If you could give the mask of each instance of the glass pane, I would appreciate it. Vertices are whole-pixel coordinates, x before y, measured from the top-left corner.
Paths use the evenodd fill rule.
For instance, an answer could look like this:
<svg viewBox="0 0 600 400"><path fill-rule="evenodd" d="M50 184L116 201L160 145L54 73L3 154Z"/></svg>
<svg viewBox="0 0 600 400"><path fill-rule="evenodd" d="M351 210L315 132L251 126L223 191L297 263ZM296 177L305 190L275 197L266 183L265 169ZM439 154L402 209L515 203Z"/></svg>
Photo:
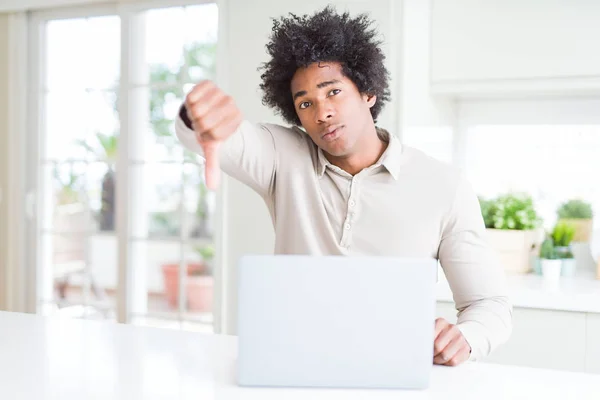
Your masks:
<svg viewBox="0 0 600 400"><path fill-rule="evenodd" d="M185 30L186 34L185 53L187 68L187 75L182 76L185 81L197 83L202 80L209 79L214 80L216 77L216 59L218 24L218 9L216 4L206 4L202 5L186 7L185 12Z"/></svg>
<svg viewBox="0 0 600 400"><path fill-rule="evenodd" d="M68 20L63 20L49 21L47 25L46 38L47 71L46 84L48 89L76 89L81 90L86 88L87 60L83 53L87 45L87 23L85 19L72 19Z"/></svg>
<svg viewBox="0 0 600 400"><path fill-rule="evenodd" d="M216 80L216 62L217 42L194 42L186 46L185 55L188 68L187 69L187 76L183 78L187 81L196 83L206 79L211 80Z"/></svg>
<svg viewBox="0 0 600 400"><path fill-rule="evenodd" d="M64 235L44 235L43 239L51 245L51 258L42 260L43 271L39 277L44 280L41 285L50 288L40 297L40 301L45 304L44 314L57 314L76 318L115 319L117 278L116 258L117 254L116 237L91 236L79 234L66 234Z"/></svg>
<svg viewBox="0 0 600 400"><path fill-rule="evenodd" d="M49 197L50 203L44 204L44 208L52 214L52 226L43 228L50 229L55 232L76 233L80 234L91 231L93 225L91 215L87 207L85 163L74 162L72 163L48 164L45 168L51 170L52 187L52 197Z"/></svg>
<svg viewBox="0 0 600 400"><path fill-rule="evenodd" d="M208 190L205 182L204 165L186 163L184 167L184 172L186 223L185 230L190 238L212 238L214 231L214 224L216 193Z"/></svg>
<svg viewBox="0 0 600 400"><path fill-rule="evenodd" d="M120 67L120 19L114 16L83 19L72 19L49 21L47 27L47 60L48 64L46 86L48 90L83 89L100 89L113 87L118 83Z"/></svg>
<svg viewBox="0 0 600 400"><path fill-rule="evenodd" d="M118 85L120 74L120 47L121 43L120 28L120 18L116 16L108 16L106 17L97 17L88 19L88 35L85 49L86 64L87 68L85 78L87 87L93 89L99 89L114 88Z"/></svg>
<svg viewBox="0 0 600 400"><path fill-rule="evenodd" d="M218 9L217 4L213 3L205 4L193 6L189 6L185 8L185 14L183 23L185 32L186 44L190 44L196 42L216 42L218 30Z"/></svg>
<svg viewBox="0 0 600 400"><path fill-rule="evenodd" d="M149 101L149 124L148 129L144 137L144 160L149 162L170 161L182 161L184 156L184 150L175 133L174 122L183 101L183 89L180 87L173 87L150 90Z"/></svg>
<svg viewBox="0 0 600 400"><path fill-rule="evenodd" d="M147 164L132 167L132 186L131 190L145 195L136 198L132 203L132 218L135 222L132 227L137 237L179 237L180 233L182 217L182 165L176 164Z"/></svg>
<svg viewBox="0 0 600 400"><path fill-rule="evenodd" d="M90 113L88 122L91 133L81 145L85 147L88 152L88 159L106 161L112 164L116 163L119 128L119 124L117 106L117 96L115 91L93 91L88 94L89 98L87 103L93 112Z"/></svg>
<svg viewBox="0 0 600 400"><path fill-rule="evenodd" d="M149 67L149 77L150 83L175 83L177 80L177 76L183 65L183 52L185 41L185 34L182 22L185 16L183 8L180 7L176 8L168 8L151 10L146 13L145 48L146 56L146 60Z"/></svg>
<svg viewBox="0 0 600 400"><path fill-rule="evenodd" d="M116 216L116 170L107 163L99 162L89 164L86 174L86 192L90 211L94 219L95 230L102 232L112 232L115 230Z"/></svg>
<svg viewBox="0 0 600 400"><path fill-rule="evenodd" d="M180 295L184 297L183 317L187 319L206 318L212 314L213 306L213 266L214 248L210 242L198 242L186 244L182 247L180 242L154 241L148 242L135 243L134 246L144 246L146 250L146 261L147 268L145 280L147 284L147 312L152 315L163 315L171 318L179 316ZM179 273L182 260L184 267L183 285L179 285L180 279ZM180 288L184 286L185 292L180 294Z"/></svg>
<svg viewBox="0 0 600 400"><path fill-rule="evenodd" d="M45 146L42 150L42 157L46 159L60 160L75 159L80 160L87 159L90 155L83 142L92 138L93 134L90 123L91 117L90 97L86 91L57 91L47 93L45 99L45 130L46 134L44 140Z"/></svg>

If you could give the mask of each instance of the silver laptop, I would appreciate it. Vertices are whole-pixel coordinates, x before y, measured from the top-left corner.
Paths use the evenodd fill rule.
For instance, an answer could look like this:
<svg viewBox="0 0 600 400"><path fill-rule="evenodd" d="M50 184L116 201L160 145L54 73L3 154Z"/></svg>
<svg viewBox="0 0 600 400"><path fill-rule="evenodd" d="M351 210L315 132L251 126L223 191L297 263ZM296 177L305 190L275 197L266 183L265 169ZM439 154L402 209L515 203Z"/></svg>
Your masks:
<svg viewBox="0 0 600 400"><path fill-rule="evenodd" d="M433 349L435 310L435 288L437 261L433 259L415 259L375 257L309 256L245 256L239 261L238 326L239 340L237 382L242 386L370 388L424 389L428 387L433 358Z"/></svg>

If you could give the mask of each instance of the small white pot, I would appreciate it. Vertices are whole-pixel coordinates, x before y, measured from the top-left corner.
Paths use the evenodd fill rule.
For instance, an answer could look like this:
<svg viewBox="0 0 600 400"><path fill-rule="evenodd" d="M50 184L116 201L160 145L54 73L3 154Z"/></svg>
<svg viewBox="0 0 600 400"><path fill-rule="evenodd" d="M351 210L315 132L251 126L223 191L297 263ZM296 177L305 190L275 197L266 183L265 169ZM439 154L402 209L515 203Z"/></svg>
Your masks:
<svg viewBox="0 0 600 400"><path fill-rule="evenodd" d="M560 280L561 273L562 267L562 260L558 259L554 260L555 259L541 259L541 265L542 275L545 280L551 281L555 282Z"/></svg>
<svg viewBox="0 0 600 400"><path fill-rule="evenodd" d="M562 262L562 270L561 275L565 277L571 277L575 276L576 272L576 260L573 258L569 259L563 259Z"/></svg>

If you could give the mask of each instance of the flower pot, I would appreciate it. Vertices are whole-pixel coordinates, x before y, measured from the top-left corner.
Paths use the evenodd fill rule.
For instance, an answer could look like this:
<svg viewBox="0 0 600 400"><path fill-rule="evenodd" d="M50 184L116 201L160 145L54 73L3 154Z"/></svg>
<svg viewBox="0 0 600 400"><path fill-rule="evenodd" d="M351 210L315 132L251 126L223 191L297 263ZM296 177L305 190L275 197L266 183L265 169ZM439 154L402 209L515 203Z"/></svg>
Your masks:
<svg viewBox="0 0 600 400"><path fill-rule="evenodd" d="M214 280L212 276L189 276L186 283L187 291L188 310L198 312L212 312L213 300L213 294Z"/></svg>
<svg viewBox="0 0 600 400"><path fill-rule="evenodd" d="M561 262L562 260L561 276L568 277L572 277L575 275L576 269L576 260L573 258L569 258L567 259L562 259Z"/></svg>
<svg viewBox="0 0 600 400"><path fill-rule="evenodd" d="M589 242L592 231L593 223L593 219L581 219L563 218L557 222L564 222L574 226L575 230L575 234L573 238L573 242Z"/></svg>
<svg viewBox="0 0 600 400"><path fill-rule="evenodd" d="M536 275L540 275L542 274L541 265L541 260L538 255L534 255L531 257L532 269L534 274Z"/></svg>
<svg viewBox="0 0 600 400"><path fill-rule="evenodd" d="M486 229L486 237L489 244L496 252L504 268L508 273L523 274L530 272L532 269L532 256L536 254L536 246L541 243L539 230L514 230Z"/></svg>
<svg viewBox="0 0 600 400"><path fill-rule="evenodd" d="M165 292L167 299L169 305L174 308L177 308L179 303L179 263L170 263L168 264L163 264L162 269L165 287ZM187 280L189 280L191 274L198 274L205 270L205 266L200 263L187 263Z"/></svg>
<svg viewBox="0 0 600 400"><path fill-rule="evenodd" d="M554 260L546 259L542 259L541 262L542 275L545 280L555 282L559 281L561 275L562 265L562 260L558 259Z"/></svg>

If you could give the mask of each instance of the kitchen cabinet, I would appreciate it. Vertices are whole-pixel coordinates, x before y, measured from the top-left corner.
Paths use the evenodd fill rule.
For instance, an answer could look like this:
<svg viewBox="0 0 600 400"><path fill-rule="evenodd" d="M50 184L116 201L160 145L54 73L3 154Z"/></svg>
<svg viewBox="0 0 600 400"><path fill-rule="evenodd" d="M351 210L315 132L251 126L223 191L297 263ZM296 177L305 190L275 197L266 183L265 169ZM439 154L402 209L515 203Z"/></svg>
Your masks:
<svg viewBox="0 0 600 400"><path fill-rule="evenodd" d="M599 373L600 375L600 314L587 313L586 348L587 348L586 357L586 372Z"/></svg>
<svg viewBox="0 0 600 400"><path fill-rule="evenodd" d="M523 308L515 307L513 311L513 331L509 340L494 351L484 362L582 372L587 370L600 373L600 340L590 341L585 338L594 335L600 339L600 314L551 310ZM456 322L454 304L449 302L437 302L437 316L446 318L452 323Z"/></svg>
<svg viewBox="0 0 600 400"><path fill-rule="evenodd" d="M530 92L597 92L600 88L600 53L597 39L600 35L600 2L584 0L531 1L509 0L494 0L482 2L475 0L434 0L432 4L431 51L431 83L433 92L453 94L488 94Z"/></svg>

